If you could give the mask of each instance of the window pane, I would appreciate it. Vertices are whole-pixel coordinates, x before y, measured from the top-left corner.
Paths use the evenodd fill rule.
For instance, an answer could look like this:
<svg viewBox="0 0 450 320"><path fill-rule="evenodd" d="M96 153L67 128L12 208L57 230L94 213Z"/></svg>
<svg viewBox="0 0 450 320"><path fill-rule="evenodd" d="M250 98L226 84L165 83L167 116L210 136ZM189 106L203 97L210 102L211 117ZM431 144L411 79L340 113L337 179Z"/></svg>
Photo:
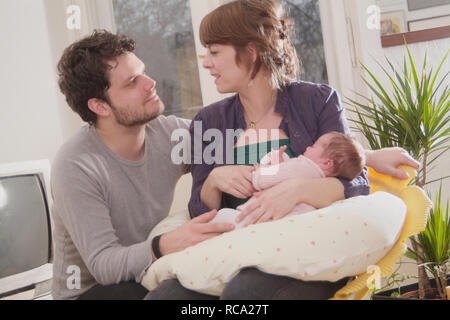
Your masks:
<svg viewBox="0 0 450 320"><path fill-rule="evenodd" d="M157 82L158 94L166 106L165 115L174 114L186 118L192 118L202 106L202 100L190 9L189 0L113 0L115 21L118 33L126 34L136 40L137 44L136 54L146 65L149 76Z"/></svg>
<svg viewBox="0 0 450 320"><path fill-rule="evenodd" d="M324 50L319 7L319 1L315 0L282 0L281 2L295 24L295 35L293 41L302 64L301 69L301 79L304 80L319 83L328 83L328 78Z"/></svg>

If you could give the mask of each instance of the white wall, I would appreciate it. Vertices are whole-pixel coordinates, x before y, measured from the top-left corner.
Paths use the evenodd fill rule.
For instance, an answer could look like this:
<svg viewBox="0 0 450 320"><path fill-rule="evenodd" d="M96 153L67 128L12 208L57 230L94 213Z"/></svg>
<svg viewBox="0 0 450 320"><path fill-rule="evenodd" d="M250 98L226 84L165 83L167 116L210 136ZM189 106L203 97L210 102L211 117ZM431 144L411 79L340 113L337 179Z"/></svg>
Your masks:
<svg viewBox="0 0 450 320"><path fill-rule="evenodd" d="M63 141L72 135L82 124L78 116L69 109L59 91L57 81L56 64L65 46L69 43L65 26L66 13L62 1L48 0L16 0L16 1L0 1L0 27L3 43L8 44L0 53L2 64L2 72L0 76L1 99L0 108L0 145L2 149L0 156L0 163L40 159L44 158L52 160Z"/></svg>
<svg viewBox="0 0 450 320"><path fill-rule="evenodd" d="M0 74L0 144L1 148L0 157L0 163L47 158L51 160L62 140L61 125L59 119L56 91L56 84L53 69L52 53L49 44L49 38L43 2L35 0L17 0L15 1L0 1L0 28L2 35L2 48L0 52L0 58L2 62L2 70Z"/></svg>
<svg viewBox="0 0 450 320"><path fill-rule="evenodd" d="M0 75L1 100L0 105L0 163L46 158L52 161L59 147L84 124L79 117L68 106L58 87L56 66L64 50L69 44L91 32L92 28L100 28L111 22L110 0L92 1L82 0L4 0L0 2L0 26L3 47L0 53L2 68ZM74 4L79 5L81 9L81 30L69 30L66 25L69 15L66 11L68 6Z"/></svg>

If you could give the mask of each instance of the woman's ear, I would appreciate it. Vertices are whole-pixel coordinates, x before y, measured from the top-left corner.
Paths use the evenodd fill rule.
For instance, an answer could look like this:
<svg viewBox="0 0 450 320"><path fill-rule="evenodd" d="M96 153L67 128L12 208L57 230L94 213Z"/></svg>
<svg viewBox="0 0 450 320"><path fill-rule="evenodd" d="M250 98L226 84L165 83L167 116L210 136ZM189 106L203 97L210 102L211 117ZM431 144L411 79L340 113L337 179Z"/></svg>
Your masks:
<svg viewBox="0 0 450 320"><path fill-rule="evenodd" d="M104 117L109 116L110 112L110 108L105 101L96 98L92 98L88 100L88 108L97 115L101 117Z"/></svg>
<svg viewBox="0 0 450 320"><path fill-rule="evenodd" d="M247 44L246 48L247 52L249 55L251 63L255 63L258 57L258 51L256 45L253 43L251 42Z"/></svg>

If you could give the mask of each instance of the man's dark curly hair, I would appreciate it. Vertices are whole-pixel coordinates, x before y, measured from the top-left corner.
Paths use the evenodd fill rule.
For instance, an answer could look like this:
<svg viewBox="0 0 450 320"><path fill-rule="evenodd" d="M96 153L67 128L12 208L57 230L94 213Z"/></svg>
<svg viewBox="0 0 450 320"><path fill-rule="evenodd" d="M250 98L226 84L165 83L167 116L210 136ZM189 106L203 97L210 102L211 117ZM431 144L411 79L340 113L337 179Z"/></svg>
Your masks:
<svg viewBox="0 0 450 320"><path fill-rule="evenodd" d="M97 119L97 115L88 108L88 100L94 98L108 102L106 92L110 86L108 71L112 68L107 62L129 52L134 52L135 48L135 41L124 35L116 35L104 30L95 30L92 35L78 41L66 48L57 66L59 78L59 86L61 91L65 96L68 104L72 110L79 114L82 119L90 124L95 124Z"/></svg>

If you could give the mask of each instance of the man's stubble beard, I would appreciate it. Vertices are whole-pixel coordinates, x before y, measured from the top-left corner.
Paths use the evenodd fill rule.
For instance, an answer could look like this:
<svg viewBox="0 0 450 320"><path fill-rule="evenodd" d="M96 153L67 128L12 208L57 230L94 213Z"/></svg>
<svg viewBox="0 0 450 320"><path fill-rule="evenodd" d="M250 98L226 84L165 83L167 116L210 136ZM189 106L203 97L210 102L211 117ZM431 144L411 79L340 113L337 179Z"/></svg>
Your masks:
<svg viewBox="0 0 450 320"><path fill-rule="evenodd" d="M110 107L118 124L129 128L144 125L153 120L159 116L164 112L165 107L162 101L158 99L159 108L153 112L149 114L144 114L138 115L137 112L130 112L128 108L122 110L116 107L110 103Z"/></svg>

